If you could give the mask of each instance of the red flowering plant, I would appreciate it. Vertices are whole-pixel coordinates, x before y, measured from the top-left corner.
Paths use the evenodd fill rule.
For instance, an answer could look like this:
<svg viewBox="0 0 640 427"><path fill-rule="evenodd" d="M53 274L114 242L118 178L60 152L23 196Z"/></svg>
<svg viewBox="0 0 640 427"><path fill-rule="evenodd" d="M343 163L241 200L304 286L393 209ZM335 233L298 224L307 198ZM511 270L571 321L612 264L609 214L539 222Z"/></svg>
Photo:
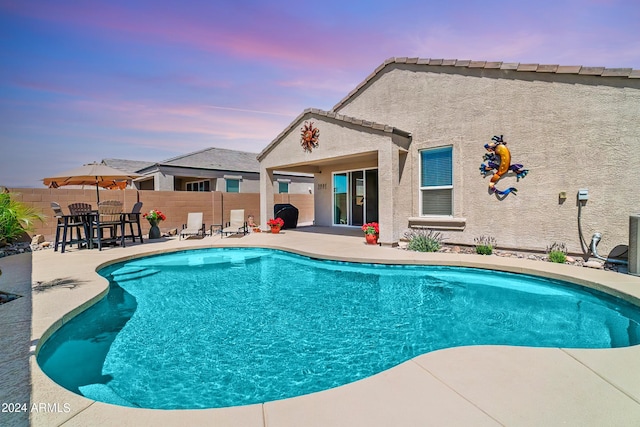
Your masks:
<svg viewBox="0 0 640 427"><path fill-rule="evenodd" d="M151 222L158 222L166 220L166 216L160 211L156 210L151 210L150 212L142 214L144 215L142 216Z"/></svg>
<svg viewBox="0 0 640 427"><path fill-rule="evenodd" d="M279 217L274 219L269 219L269 221L267 223L268 226L273 227L282 228L284 224L284 221L280 218Z"/></svg>
<svg viewBox="0 0 640 427"><path fill-rule="evenodd" d="M363 230L365 234L373 234L378 235L379 233L379 226L377 222L370 222L372 223L367 223L362 226L362 230Z"/></svg>

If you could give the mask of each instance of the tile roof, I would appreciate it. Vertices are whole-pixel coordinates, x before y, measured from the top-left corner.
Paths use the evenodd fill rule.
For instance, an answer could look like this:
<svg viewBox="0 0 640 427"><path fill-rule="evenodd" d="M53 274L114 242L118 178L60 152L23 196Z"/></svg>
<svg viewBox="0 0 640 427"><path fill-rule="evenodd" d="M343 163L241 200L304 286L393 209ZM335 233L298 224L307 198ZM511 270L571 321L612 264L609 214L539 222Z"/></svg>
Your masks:
<svg viewBox="0 0 640 427"><path fill-rule="evenodd" d="M239 151L212 147L206 149L182 155L159 162L157 163L162 166L171 166L204 169L226 170L244 172L259 172L259 164L257 160L258 153Z"/></svg>
<svg viewBox="0 0 640 427"><path fill-rule="evenodd" d="M588 76L615 77L620 77L632 79L640 79L640 70L629 68L613 68L597 67L550 65L542 64L528 64L480 61L449 59L440 59L397 57L388 59L374 70L370 75L332 108L332 111L339 109L364 86L391 64L412 64L428 66L442 66L464 68L480 68L489 69L512 70L518 72L528 72L583 75Z"/></svg>
<svg viewBox="0 0 640 427"><path fill-rule="evenodd" d="M143 169L151 166L155 164L155 162L139 161L134 160L118 159L114 159L111 158L107 159L103 159L102 163L114 168L119 169L125 172L131 173L135 173Z"/></svg>

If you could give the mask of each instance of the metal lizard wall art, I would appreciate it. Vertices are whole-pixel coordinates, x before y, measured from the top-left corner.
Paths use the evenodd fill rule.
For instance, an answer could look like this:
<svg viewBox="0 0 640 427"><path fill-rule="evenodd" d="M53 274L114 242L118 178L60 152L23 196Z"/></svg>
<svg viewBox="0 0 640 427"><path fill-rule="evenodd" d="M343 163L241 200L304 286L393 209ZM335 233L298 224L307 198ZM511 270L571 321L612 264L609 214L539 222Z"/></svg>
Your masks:
<svg viewBox="0 0 640 427"><path fill-rule="evenodd" d="M503 140L503 135L492 137L492 142L484 145L484 147L487 151L482 159L488 163L481 163L480 169L481 175L486 176L490 171L494 171L489 184L489 191L498 195L506 195L510 193L517 194L517 188L510 187L502 191L496 188L496 183L509 171L515 172L518 180L525 177L529 171L524 168L522 164L511 164L511 154L509 150L506 146L507 143Z"/></svg>

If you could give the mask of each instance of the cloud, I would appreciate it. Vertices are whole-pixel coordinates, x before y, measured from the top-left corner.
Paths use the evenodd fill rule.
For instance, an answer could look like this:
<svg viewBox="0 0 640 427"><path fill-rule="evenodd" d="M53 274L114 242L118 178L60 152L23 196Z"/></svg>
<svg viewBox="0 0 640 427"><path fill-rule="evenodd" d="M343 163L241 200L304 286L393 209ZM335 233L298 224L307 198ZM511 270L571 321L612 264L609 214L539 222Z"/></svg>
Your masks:
<svg viewBox="0 0 640 427"><path fill-rule="evenodd" d="M61 25L72 31L85 32L89 30L91 36L120 42L131 41L155 45L170 45L213 53L218 53L251 61L276 61L291 66L312 66L322 68L334 67L338 63L343 62L342 66L349 68L353 60L365 55L359 55L364 49L349 49L356 41L376 45L378 36L374 33L359 35L346 28L334 28L330 32L323 21L289 15L287 11L268 5L253 5L251 13L243 13L242 8L229 5L222 9L201 9L197 12L190 12L188 8L170 9L160 6L145 10L120 6L114 3L85 4L81 3L46 2L36 5L27 2L21 3L16 2L5 6L11 13ZM322 34L323 43L317 43L311 48L310 42L317 39ZM352 39L350 44L343 43L346 38Z"/></svg>

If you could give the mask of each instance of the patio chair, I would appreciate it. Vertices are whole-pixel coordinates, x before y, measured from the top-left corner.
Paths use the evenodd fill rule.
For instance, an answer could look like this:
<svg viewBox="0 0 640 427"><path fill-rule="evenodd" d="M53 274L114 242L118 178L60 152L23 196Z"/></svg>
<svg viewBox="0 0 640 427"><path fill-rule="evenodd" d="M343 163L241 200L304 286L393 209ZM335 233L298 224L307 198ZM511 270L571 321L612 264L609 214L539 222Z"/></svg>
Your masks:
<svg viewBox="0 0 640 427"><path fill-rule="evenodd" d="M248 233L248 226L246 221L244 218L244 209L239 209L235 210L230 210L230 221L226 223L224 228L220 231L222 237L230 235L240 234L245 235Z"/></svg>
<svg viewBox="0 0 640 427"><path fill-rule="evenodd" d="M59 204L55 202L51 202L51 207L54 212L54 216L57 221L54 247L54 251L58 251L58 246L61 246L61 253L64 253L67 244L78 244L79 249L83 243L86 243L86 235L85 222L79 217L72 215L65 215L62 210ZM82 228L85 232L85 236L83 239L81 232ZM74 228L76 232L76 237L74 240ZM67 233L69 233L68 239L67 237ZM62 231L62 237L60 235Z"/></svg>
<svg viewBox="0 0 640 427"><path fill-rule="evenodd" d="M129 228L130 234L124 234L123 230L122 242L122 246L124 246L124 239L131 238L134 243L138 237L140 239L140 243L143 243L142 231L140 221L141 215L141 211L143 204L142 202L136 202L133 207L131 212L127 212L122 214L123 227L126 229L126 225L129 224ZM134 223L137 227L137 233L134 232Z"/></svg>
<svg viewBox="0 0 640 427"><path fill-rule="evenodd" d="M120 227L120 243L124 245L124 225L122 213L122 201L113 200L101 201L98 205L98 210L97 214L91 217L91 235L93 240L93 231L96 230L95 240L98 245L98 249L101 250L104 243L112 243L116 242L118 238L117 234ZM109 239L105 237L104 233L107 228L110 233Z"/></svg>
<svg viewBox="0 0 640 427"><path fill-rule="evenodd" d="M91 204L85 203L74 203L68 205L68 209L69 209L71 215L84 215L92 213L92 208Z"/></svg>
<svg viewBox="0 0 640 427"><path fill-rule="evenodd" d="M203 215L202 211L197 213L188 213L187 224L183 224L183 228L180 232L179 236L179 240L183 238L194 236L198 236L205 237L205 225L203 222Z"/></svg>
<svg viewBox="0 0 640 427"><path fill-rule="evenodd" d="M91 222L92 216L96 214L91 204L87 203L73 203L68 205L68 208L71 216L73 216L75 222L82 222L85 234L84 241L88 248L92 249L93 245L92 238Z"/></svg>

